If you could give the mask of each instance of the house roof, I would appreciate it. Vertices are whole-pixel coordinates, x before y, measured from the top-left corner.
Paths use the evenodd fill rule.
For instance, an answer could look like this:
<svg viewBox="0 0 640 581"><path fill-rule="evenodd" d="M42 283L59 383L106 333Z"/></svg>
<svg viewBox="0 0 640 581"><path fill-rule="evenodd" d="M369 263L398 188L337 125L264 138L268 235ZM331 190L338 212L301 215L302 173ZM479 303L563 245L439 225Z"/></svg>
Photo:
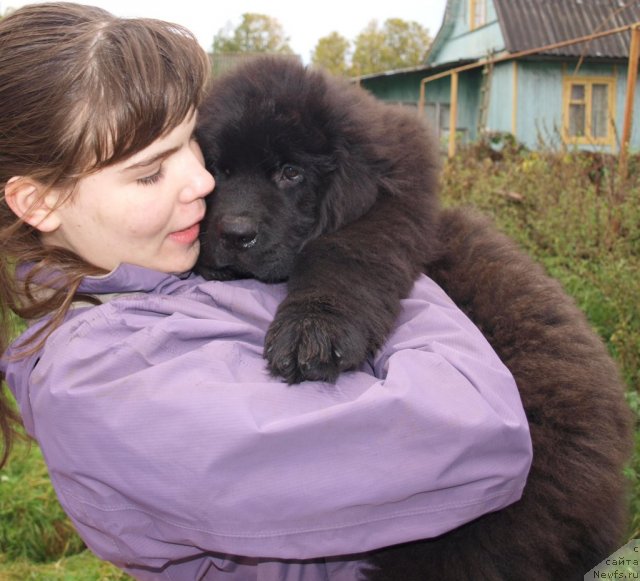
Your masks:
<svg viewBox="0 0 640 581"><path fill-rule="evenodd" d="M562 41L616 28L640 21L640 0L494 0L496 10L505 42L507 51L512 53L552 44ZM561 56L584 56L610 58L628 58L631 33L627 32L607 36L587 42L547 51L541 54Z"/></svg>
<svg viewBox="0 0 640 581"><path fill-rule="evenodd" d="M427 64L431 64L433 60L433 55L437 54L441 46L445 44L454 26L457 12L459 9L461 0L447 0L442 23L432 42L428 52L426 60Z"/></svg>

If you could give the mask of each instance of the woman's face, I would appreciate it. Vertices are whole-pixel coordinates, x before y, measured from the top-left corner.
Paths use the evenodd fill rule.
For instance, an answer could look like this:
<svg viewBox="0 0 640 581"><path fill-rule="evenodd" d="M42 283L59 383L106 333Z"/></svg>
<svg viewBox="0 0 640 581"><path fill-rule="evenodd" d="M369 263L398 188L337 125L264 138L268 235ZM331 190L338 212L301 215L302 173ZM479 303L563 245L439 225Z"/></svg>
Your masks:
<svg viewBox="0 0 640 581"><path fill-rule="evenodd" d="M205 170L200 149L193 137L196 115L192 115L170 132L125 161L105 168L80 180L71 200L56 209L60 224L54 231L43 234L43 243L71 249L90 263L110 271L121 263L129 263L168 273L177 273L189 270L194 266L199 252L199 224L205 213L205 198L214 188L213 176Z"/></svg>

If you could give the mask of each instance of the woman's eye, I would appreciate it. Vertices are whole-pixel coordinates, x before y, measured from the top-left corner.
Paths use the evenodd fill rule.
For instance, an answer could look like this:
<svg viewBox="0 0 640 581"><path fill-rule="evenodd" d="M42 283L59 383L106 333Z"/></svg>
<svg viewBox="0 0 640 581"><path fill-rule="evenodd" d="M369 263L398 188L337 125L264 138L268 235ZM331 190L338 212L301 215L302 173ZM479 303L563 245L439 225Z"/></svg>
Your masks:
<svg viewBox="0 0 640 581"><path fill-rule="evenodd" d="M136 180L138 184L143 185L152 185L158 182L163 176L162 166L160 167L157 172L151 175L140 178Z"/></svg>

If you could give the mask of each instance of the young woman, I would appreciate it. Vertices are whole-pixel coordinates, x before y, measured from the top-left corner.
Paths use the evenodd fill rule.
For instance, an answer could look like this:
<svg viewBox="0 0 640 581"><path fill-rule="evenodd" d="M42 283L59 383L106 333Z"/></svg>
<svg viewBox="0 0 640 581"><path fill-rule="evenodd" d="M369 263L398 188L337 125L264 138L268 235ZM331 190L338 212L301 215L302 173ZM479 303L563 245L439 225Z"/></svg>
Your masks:
<svg viewBox="0 0 640 581"><path fill-rule="evenodd" d="M89 6L62 3L25 6L0 22L0 285L3 323L1 375L15 396L26 431L41 445L59 499L90 549L141 579L314 579L354 580L366 569L364 553L383 546L436 535L519 499L532 456L528 428L512 377L477 330L430 279L419 279L386 346L361 370L343 374L335 385L308 382L292 388L268 374L262 356L263 337L286 288L252 281L206 282L189 272L197 259L199 227L214 180L205 170L193 133L209 70L208 60L191 34L177 25L144 19L121 19ZM5 459L18 420L5 393L0 403ZM15 315L29 322L29 328L7 346Z"/></svg>

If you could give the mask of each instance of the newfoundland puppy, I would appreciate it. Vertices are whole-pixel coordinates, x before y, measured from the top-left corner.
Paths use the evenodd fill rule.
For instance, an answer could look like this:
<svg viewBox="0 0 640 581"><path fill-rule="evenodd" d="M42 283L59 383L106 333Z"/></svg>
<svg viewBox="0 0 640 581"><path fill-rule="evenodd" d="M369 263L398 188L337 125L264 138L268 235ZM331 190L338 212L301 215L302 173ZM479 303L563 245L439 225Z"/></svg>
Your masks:
<svg viewBox="0 0 640 581"><path fill-rule="evenodd" d="M531 428L535 456L522 500L502 510L489 514L440 537L382 549L368 555L371 580L576 580L624 543L626 521L625 482L621 471L631 447L631 418L616 367L583 315L555 281L485 219L465 209L440 210L437 198L438 148L413 110L383 104L359 88L286 58L258 57L215 81L201 112L197 133L208 168L217 178L202 232L199 272L212 279L255 277L266 282L287 280L288 292L266 336L265 355L271 372L294 384L306 379L334 380L339 372L356 367L382 344L416 276L422 271L437 281L483 332L516 379Z"/></svg>
<svg viewBox="0 0 640 581"><path fill-rule="evenodd" d="M412 111L382 107L363 92L350 90L319 72L306 71L296 60L283 58L258 60L217 82L201 110L197 136L203 148L206 166L215 175L216 185L202 229L199 273L216 280L251 276L267 282L288 280L288 296L280 307L266 337L265 353L271 372L293 384L308 379L334 381L339 372L358 366L383 343L398 313L400 299L407 295L425 260L433 256L432 236L437 203L436 191L438 155Z"/></svg>

